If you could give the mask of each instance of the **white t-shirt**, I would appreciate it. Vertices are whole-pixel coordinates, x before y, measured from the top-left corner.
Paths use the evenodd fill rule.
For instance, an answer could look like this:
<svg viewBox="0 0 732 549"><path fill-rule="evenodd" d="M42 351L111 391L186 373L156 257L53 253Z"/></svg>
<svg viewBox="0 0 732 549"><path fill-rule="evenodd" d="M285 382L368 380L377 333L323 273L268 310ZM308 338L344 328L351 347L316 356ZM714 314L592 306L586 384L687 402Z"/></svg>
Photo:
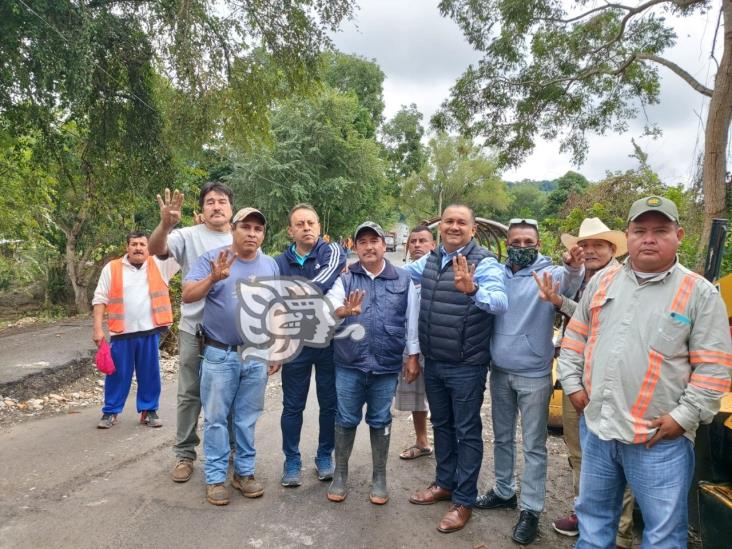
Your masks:
<svg viewBox="0 0 732 549"><path fill-rule="evenodd" d="M123 270L124 333L127 334L150 330L156 327L153 321L147 274L147 261L139 269L130 264L126 255L122 258ZM107 263L104 267L94 294L92 305L108 304L111 285L111 263ZM164 260L153 257L163 279L167 284L172 276L176 274L180 268L174 257Z"/></svg>
<svg viewBox="0 0 732 549"><path fill-rule="evenodd" d="M219 232L208 229L204 223L174 230L169 235L167 239L167 245L169 253L180 265L184 279L199 257L207 251L232 244L232 236L230 232ZM194 302L181 304L181 317L178 329L194 335L198 324L202 322L205 299Z"/></svg>

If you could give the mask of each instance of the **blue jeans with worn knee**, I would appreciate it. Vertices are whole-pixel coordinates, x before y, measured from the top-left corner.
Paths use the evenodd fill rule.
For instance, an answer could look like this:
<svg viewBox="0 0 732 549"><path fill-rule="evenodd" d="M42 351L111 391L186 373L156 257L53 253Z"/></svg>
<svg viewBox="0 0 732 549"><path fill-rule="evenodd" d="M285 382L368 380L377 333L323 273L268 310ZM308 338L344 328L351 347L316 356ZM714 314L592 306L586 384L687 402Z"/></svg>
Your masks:
<svg viewBox="0 0 732 549"><path fill-rule="evenodd" d="M201 372L200 392L204 415L204 430L203 445L206 458L204 469L207 484L222 483L226 481L230 448L227 418L233 411L236 451L234 459L234 471L242 476L253 475L255 471L255 423L263 411L265 392L268 376L266 363L256 359L243 360L237 351L229 351L206 345L204 351Z"/></svg>
<svg viewBox="0 0 732 549"><path fill-rule="evenodd" d="M335 368L332 345L325 348L304 348L295 360L283 365L281 373L283 396L283 408L281 417L282 447L287 462L301 464L299 445L303 421L303 413L307 400L313 366L315 370L316 391L319 408L319 434L316 458L330 458L334 448L334 425L336 410Z"/></svg>
<svg viewBox="0 0 732 549"><path fill-rule="evenodd" d="M501 498L508 499L516 493L515 473L516 435L517 419L520 412L522 431L524 465L519 503L520 509L539 513L543 511L546 491L547 459L546 441L547 437L548 406L553 388L550 374L535 378L512 374L493 368L490 375L491 408L494 437L494 457L496 481L494 491Z"/></svg>
<svg viewBox="0 0 732 549"><path fill-rule="evenodd" d="M483 455L482 422L480 412L484 397L487 370L487 366L468 365L438 362L426 358L424 372L425 386L434 434L434 450L436 461L436 484L442 488L453 491L452 501L457 504L472 508L477 496L477 482Z"/></svg>
<svg viewBox="0 0 732 549"><path fill-rule="evenodd" d="M381 374L367 373L354 368L336 366L337 412L335 422L337 426L349 429L357 427L363 416L363 408L366 404L365 422L374 429L381 429L391 425L392 419L390 408L396 390L399 373L388 374Z"/></svg>
<svg viewBox="0 0 732 549"><path fill-rule="evenodd" d="M646 448L644 444L628 444L613 440L602 440L586 427L585 419L580 417L580 438L583 456L579 496L575 511L579 520L580 537L576 547L580 549L614 547L622 504L622 497L627 482L630 486L642 513L644 525L641 548L674 549L687 547L688 525L688 493L692 480L695 460L693 445L684 435L673 440L662 440L650 448Z"/></svg>

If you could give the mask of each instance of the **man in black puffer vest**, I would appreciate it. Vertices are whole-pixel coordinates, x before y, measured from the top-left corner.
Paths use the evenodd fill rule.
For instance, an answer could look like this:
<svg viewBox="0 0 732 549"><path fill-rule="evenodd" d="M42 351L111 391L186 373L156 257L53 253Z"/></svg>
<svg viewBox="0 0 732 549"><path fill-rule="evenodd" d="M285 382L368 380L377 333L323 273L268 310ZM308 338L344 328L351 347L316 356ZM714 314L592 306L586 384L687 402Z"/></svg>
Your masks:
<svg viewBox="0 0 732 549"><path fill-rule="evenodd" d="M412 504L426 505L450 499L453 503L437 527L439 531L447 533L461 529L470 518L477 493L477 480L483 456L482 422L480 412L483 401L490 354L493 315L505 312L508 306L505 289L503 268L494 255L474 241L475 219L473 210L467 205L451 204L442 214L439 230L442 243L439 249L404 267L421 287L419 330L420 347L425 359L424 377L434 434L436 466L436 481L410 498Z"/></svg>

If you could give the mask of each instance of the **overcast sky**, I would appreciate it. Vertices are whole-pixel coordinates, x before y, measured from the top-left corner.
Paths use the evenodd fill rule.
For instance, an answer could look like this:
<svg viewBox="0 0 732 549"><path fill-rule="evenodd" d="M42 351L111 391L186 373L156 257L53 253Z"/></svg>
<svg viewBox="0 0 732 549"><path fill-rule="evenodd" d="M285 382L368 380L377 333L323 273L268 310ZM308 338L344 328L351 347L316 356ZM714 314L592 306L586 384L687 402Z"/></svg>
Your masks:
<svg viewBox="0 0 732 549"><path fill-rule="evenodd" d="M338 50L376 60L386 75L384 85L385 115L388 119L403 105L414 103L424 115L426 124L448 94L451 86L469 64L476 62L480 56L468 44L454 21L440 17L436 0L359 0L360 7L353 22L345 24L342 31L333 37ZM571 169L577 170L592 180L602 179L607 171L633 168L638 162L628 157L633 151L631 140L634 136L648 154L650 163L666 184L690 183L695 170L695 159L703 149L703 127L699 119L705 120L708 101L677 76L662 67L662 91L659 105L647 107L624 135L589 136L590 149L586 162L580 167L573 166L568 155L560 155L558 142L538 142L534 153L520 168L503 173L506 180L535 179L555 179ZM707 14L675 20L678 44L664 55L677 63L699 80L712 86L715 67L709 55L720 3L715 0L714 9ZM646 122L656 123L664 132L658 139L639 138Z"/></svg>

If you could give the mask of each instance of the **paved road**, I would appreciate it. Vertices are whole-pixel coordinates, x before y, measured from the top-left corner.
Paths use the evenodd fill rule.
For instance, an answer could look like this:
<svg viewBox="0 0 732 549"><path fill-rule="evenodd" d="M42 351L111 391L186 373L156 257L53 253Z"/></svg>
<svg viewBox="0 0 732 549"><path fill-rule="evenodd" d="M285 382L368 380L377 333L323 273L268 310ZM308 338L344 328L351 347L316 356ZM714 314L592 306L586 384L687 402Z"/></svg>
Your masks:
<svg viewBox="0 0 732 549"><path fill-rule="evenodd" d="M91 338L92 318L69 318L51 325L31 326L21 330L10 330L0 334L0 386L16 383L31 375L50 373L76 363L93 355L95 348Z"/></svg>
<svg viewBox="0 0 732 549"><path fill-rule="evenodd" d="M396 416L388 470L392 500L384 507L369 504L370 453L367 427L360 426L352 460L351 493L343 504L329 503L324 496L327 486L316 479L313 464L317 410L311 393L303 435L304 485L292 490L278 485L281 465L279 418L282 406L278 375L270 381L265 412L257 425L258 475L265 483L265 496L251 501L234 492L230 506L218 508L206 503L200 460L190 483L174 485L167 476L173 461L170 449L174 436L175 384L165 384L160 413L166 424L156 431L137 424L134 410L126 409L119 424L109 431L94 429L99 413L94 410L29 421L0 432L0 548L197 547L440 547L471 548L484 543L490 548L515 547L508 537L518 514L513 511L478 511L463 531L445 536L434 529L448 504L420 507L406 501L413 490L427 485L434 476L434 460L426 457L409 463L398 459L396 453L410 442L411 431L408 413ZM536 547L570 547L566 540L550 531L549 517L568 510L571 500L568 490L571 483L565 456L550 456L551 481L548 488L549 516L543 516L543 539ZM492 448L487 443L481 485L486 486L492 474Z"/></svg>

